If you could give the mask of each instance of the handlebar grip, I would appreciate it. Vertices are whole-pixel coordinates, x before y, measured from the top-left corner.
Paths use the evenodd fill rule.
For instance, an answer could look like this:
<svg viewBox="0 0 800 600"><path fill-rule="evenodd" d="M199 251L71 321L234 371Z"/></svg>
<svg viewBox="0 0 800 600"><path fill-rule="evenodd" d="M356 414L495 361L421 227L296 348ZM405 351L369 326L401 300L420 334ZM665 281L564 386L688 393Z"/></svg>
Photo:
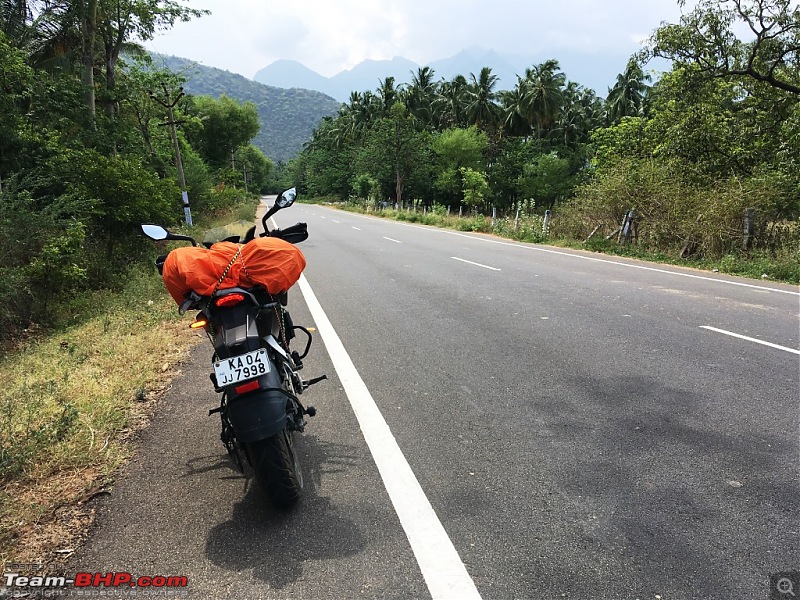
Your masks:
<svg viewBox="0 0 800 600"><path fill-rule="evenodd" d="M308 238L307 223L301 222L284 229L283 230L277 229L270 232L270 236L274 237L278 237L293 244L300 243Z"/></svg>

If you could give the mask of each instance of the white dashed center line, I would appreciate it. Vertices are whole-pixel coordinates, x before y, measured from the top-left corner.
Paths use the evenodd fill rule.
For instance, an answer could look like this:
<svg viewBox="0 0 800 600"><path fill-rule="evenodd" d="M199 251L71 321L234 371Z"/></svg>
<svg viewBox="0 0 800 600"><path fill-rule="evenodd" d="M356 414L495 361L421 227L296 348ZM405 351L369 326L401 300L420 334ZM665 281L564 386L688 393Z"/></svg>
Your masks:
<svg viewBox="0 0 800 600"><path fill-rule="evenodd" d="M487 269L488 269L495 271L500 271L501 269L489 266L475 262L456 257L451 257L452 259L469 264Z"/></svg>

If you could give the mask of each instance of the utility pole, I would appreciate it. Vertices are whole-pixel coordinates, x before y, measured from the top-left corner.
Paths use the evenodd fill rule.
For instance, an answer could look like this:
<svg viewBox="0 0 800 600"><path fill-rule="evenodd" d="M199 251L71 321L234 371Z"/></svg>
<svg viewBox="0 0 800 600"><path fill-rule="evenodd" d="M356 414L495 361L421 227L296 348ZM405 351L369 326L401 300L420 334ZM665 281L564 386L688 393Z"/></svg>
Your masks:
<svg viewBox="0 0 800 600"><path fill-rule="evenodd" d="M167 109L168 116L168 120L161 125L170 127L171 135L174 145L175 161L182 193L182 198L186 225L193 226L189 201L178 140L176 125L183 123L183 121L175 121L173 109L184 95L183 87L179 87L179 92L175 99L170 102L170 95L166 83L162 82L162 87L164 91L164 100L159 99L152 91L149 97Z"/></svg>

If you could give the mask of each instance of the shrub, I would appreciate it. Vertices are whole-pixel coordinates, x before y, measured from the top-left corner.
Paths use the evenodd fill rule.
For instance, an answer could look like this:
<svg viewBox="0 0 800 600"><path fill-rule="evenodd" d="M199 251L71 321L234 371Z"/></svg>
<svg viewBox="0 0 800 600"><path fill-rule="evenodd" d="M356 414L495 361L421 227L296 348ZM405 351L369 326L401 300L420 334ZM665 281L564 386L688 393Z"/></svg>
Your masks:
<svg viewBox="0 0 800 600"><path fill-rule="evenodd" d="M587 238L598 225L603 233L609 233L621 226L626 210L637 210L638 243L646 249L679 252L685 248L687 252L709 257L719 257L742 248L744 212L748 208L755 208L757 224L754 241L756 246L767 244L767 224L775 219L786 206L785 189L767 184L763 177L737 178L707 182L694 181L684 173L680 164L650 159L626 159L618 160L597 171L591 181L579 188L574 198L562 205L551 229L556 236L580 240Z"/></svg>

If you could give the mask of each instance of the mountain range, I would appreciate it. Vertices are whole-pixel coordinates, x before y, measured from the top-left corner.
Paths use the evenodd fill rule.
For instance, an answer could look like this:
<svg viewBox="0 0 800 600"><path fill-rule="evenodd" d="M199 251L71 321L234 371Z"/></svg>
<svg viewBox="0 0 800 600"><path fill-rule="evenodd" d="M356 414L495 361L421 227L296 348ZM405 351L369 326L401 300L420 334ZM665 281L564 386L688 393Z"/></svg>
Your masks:
<svg viewBox="0 0 800 600"><path fill-rule="evenodd" d="M497 90L510 90L517 84L517 75L524 75L525 69L551 58L556 58L567 78L595 91L598 96L605 97L609 88L613 85L617 74L624 70L629 57L624 55L614 56L561 51L558 56L543 56L539 57L503 54L478 47L473 47L464 50L451 57L433 61L425 65L420 65L406 58L397 56L389 60L365 60L351 69L342 71L331 77L321 75L297 61L281 59L258 71L253 78L257 82L281 88L297 88L317 90L342 102L347 102L352 91L374 91L386 77L394 77L396 84L408 83L421 66L428 66L433 70L435 80L445 79L450 80L457 75L464 75L469 81L471 73L477 75L483 67L491 67L492 73L498 77Z"/></svg>
<svg viewBox="0 0 800 600"><path fill-rule="evenodd" d="M367 60L332 77L324 77L296 61L279 59L258 72L253 80L229 71L201 65L189 59L162 55L153 55L157 62L186 77L185 89L189 94L218 96L224 94L241 102L250 101L255 104L260 118L261 128L253 143L275 162L285 162L296 156L310 139L314 129L324 117L334 115L353 91L376 90L385 77L394 77L396 84L408 83L421 66L401 56L382 61ZM517 84L517 76L527 68L544 61L547 57L537 59L502 54L473 46L449 58L430 62L427 66L434 70L434 80L450 79L458 75L478 74L483 67L489 66L498 78L497 91L511 89ZM629 57L590 56L576 53L562 53L557 59L568 78L604 96L616 78L616 73L623 71Z"/></svg>
<svg viewBox="0 0 800 600"><path fill-rule="evenodd" d="M285 162L299 154L304 144L310 140L314 129L324 117L335 114L340 106L340 102L318 91L307 89L286 89L262 84L225 70L200 65L188 59L170 56L156 55L153 60L174 72L179 73L187 79L184 88L190 94L217 97L224 94L241 102L249 101L254 103L258 112L261 126L260 130L252 143L262 150L274 162Z"/></svg>

